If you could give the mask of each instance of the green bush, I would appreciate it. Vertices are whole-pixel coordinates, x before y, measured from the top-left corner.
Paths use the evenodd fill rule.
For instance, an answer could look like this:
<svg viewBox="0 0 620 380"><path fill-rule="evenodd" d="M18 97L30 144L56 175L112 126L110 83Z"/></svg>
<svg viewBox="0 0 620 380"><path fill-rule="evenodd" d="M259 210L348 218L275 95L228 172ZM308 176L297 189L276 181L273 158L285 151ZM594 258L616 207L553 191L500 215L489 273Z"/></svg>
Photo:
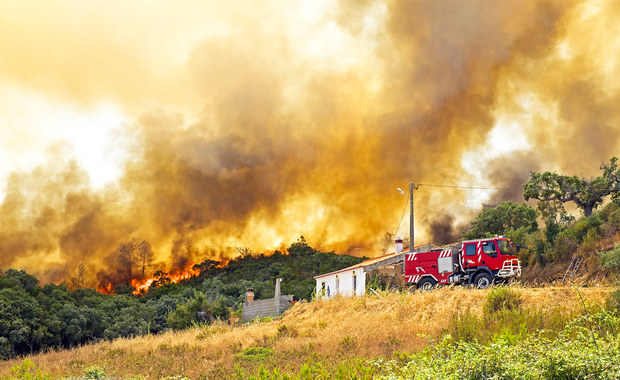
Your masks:
<svg viewBox="0 0 620 380"><path fill-rule="evenodd" d="M39 380L50 379L50 374L43 374L40 369L38 369L30 359L24 359L21 364L17 364L13 366L11 370L15 378L22 380Z"/></svg>
<svg viewBox="0 0 620 380"><path fill-rule="evenodd" d="M553 247L552 247L550 252L552 260L561 260L566 258L570 256L574 253L578 246L577 242L575 237L569 233L561 232L556 236Z"/></svg>
<svg viewBox="0 0 620 380"><path fill-rule="evenodd" d="M486 302L483 307L484 311L489 314L504 310L516 310L522 305L522 299L520 293L512 288L505 286L501 286L492 289L487 296Z"/></svg>
<svg viewBox="0 0 620 380"><path fill-rule="evenodd" d="M598 230L591 229L588 232L581 245L579 249L579 254L584 257L588 257L596 252L597 247L600 240L601 236Z"/></svg>
<svg viewBox="0 0 620 380"><path fill-rule="evenodd" d="M594 212L593 214L587 217L582 218L576 222L572 229L579 243L583 242L592 230L592 234L599 234L601 225L602 225L603 221L600 216L600 212Z"/></svg>
<svg viewBox="0 0 620 380"><path fill-rule="evenodd" d="M603 268L616 270L620 269L620 244L616 244L613 249L603 252L598 252Z"/></svg>
<svg viewBox="0 0 620 380"><path fill-rule="evenodd" d="M506 338L501 336L491 344L485 345L471 341L456 341L450 336L445 336L442 342L429 349L400 360L373 360L376 371L373 375L375 379L429 379L433 378L450 379L614 379L620 378L620 337L618 333L620 326L620 318L604 313L582 317L569 324L555 336L549 337L543 332L515 340L510 337ZM597 331L597 339L593 339L592 331Z"/></svg>
<svg viewBox="0 0 620 380"><path fill-rule="evenodd" d="M606 301L606 307L608 310L615 311L620 311L620 289L618 289L609 294Z"/></svg>
<svg viewBox="0 0 620 380"><path fill-rule="evenodd" d="M106 373L105 369L97 367L98 366L93 366L85 369L85 379L105 379L106 377Z"/></svg>
<svg viewBox="0 0 620 380"><path fill-rule="evenodd" d="M528 264L533 264L537 261L543 267L547 262L547 252L549 248L549 244L546 242L546 238L544 232L539 230L533 233L528 236L526 242L527 250L519 255L520 258L528 258Z"/></svg>
<svg viewBox="0 0 620 380"><path fill-rule="evenodd" d="M273 356L275 352L272 348L266 347L262 347L258 346L256 347L251 347L247 348L240 352L235 355L235 358L239 360L263 361Z"/></svg>

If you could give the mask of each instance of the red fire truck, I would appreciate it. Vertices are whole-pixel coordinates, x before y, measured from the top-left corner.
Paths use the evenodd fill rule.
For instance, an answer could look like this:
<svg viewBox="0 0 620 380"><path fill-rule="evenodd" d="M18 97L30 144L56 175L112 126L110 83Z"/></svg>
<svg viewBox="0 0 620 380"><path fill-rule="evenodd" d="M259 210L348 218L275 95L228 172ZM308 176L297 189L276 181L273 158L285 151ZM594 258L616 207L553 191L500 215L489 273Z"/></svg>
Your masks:
<svg viewBox="0 0 620 380"><path fill-rule="evenodd" d="M405 282L410 286L416 286L420 289L427 290L439 285L455 284L462 285L473 285L479 288L485 288L496 282L504 281L521 275L520 263L516 256L512 241L500 235L500 237L480 239L464 241L446 249L409 253L405 253Z"/></svg>

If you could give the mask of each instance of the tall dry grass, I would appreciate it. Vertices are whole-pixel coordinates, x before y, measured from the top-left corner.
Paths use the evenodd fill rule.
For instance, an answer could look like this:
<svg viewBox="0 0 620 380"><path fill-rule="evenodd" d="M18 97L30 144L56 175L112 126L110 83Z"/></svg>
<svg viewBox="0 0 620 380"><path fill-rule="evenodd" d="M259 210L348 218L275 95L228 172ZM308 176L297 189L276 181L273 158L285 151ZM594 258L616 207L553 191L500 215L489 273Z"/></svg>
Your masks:
<svg viewBox="0 0 620 380"><path fill-rule="evenodd" d="M227 378L234 374L236 366L244 369L245 374L252 374L261 366L268 368L278 367L285 372L297 372L303 363L311 362L330 363L357 358L390 357L396 351L416 352L437 340L442 330L446 329L457 312L466 312L481 315L488 290L474 290L458 287L446 287L429 292L409 294L381 293L382 297L372 296L323 300L297 304L280 319L269 322L256 322L232 326L222 323L177 332L97 343L73 349L34 355L29 357L39 369L55 378L83 376L87 368L94 366L104 370L108 376L127 378L141 375L150 379L178 375L194 378ZM595 287L578 289L584 302L572 287L517 288L523 300L523 308L534 308L548 314L574 315L586 307L595 308L603 304L607 295L613 289ZM250 355L243 355L243 350L251 347L268 347L274 353L258 360ZM0 376L9 376L11 368L22 359L0 362Z"/></svg>

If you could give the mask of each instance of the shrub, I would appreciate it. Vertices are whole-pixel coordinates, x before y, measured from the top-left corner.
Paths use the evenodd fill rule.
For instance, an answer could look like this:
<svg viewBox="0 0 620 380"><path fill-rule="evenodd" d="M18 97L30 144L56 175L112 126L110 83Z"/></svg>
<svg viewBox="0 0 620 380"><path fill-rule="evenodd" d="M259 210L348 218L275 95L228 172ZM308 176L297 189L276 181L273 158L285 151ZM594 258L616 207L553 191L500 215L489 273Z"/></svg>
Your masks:
<svg viewBox="0 0 620 380"><path fill-rule="evenodd" d="M597 247L600 239L600 235L598 230L592 229L588 231L586 236L583 240L581 247L579 248L579 252L582 256L587 257L596 252Z"/></svg>
<svg viewBox="0 0 620 380"><path fill-rule="evenodd" d="M105 379L106 377L106 373L105 369L100 368L96 366L92 366L85 369L85 378L88 379Z"/></svg>
<svg viewBox="0 0 620 380"><path fill-rule="evenodd" d="M259 346L255 347L250 347L245 349L241 352L235 355L235 358L239 360L263 361L269 358L275 354L275 352L272 348L266 347L262 347Z"/></svg>
<svg viewBox="0 0 620 380"><path fill-rule="evenodd" d="M598 252L603 268L609 269L613 269L617 270L620 269L620 244L616 244L613 249L603 252Z"/></svg>
<svg viewBox="0 0 620 380"><path fill-rule="evenodd" d="M501 287L493 288L489 293L485 304L484 305L484 311L489 314L503 310L515 310L519 308L522 303L521 294L510 287L502 286Z"/></svg>
<svg viewBox="0 0 620 380"><path fill-rule="evenodd" d="M620 323L620 319L604 313L581 318L577 323L571 323L556 335L548 337L543 331L520 339L514 339L512 333L505 332L494 344L485 345L470 341L454 341L449 337L444 337L443 341L428 350L408 356L407 361L378 359L370 362L376 366L373 379L428 379L432 378L473 379L618 379L620 375L620 340L617 333ZM599 332L597 341L592 340L591 329Z"/></svg>
<svg viewBox="0 0 620 380"><path fill-rule="evenodd" d="M598 234L599 230L603 222L600 216L600 212L596 212L591 215L587 217L581 219L573 226L573 230L576 237L579 243L583 242L590 232L594 231L591 233Z"/></svg>
<svg viewBox="0 0 620 380"><path fill-rule="evenodd" d="M609 294L606 301L606 307L608 310L615 311L620 311L620 289L618 289Z"/></svg>
<svg viewBox="0 0 620 380"><path fill-rule="evenodd" d="M357 343L356 339L349 336L345 336L339 343L340 349L341 349L346 352L347 351L351 351L356 349L357 347Z"/></svg>
<svg viewBox="0 0 620 380"><path fill-rule="evenodd" d="M538 231L529 235L527 241L528 251L526 255L530 257L530 261L529 264L533 264L535 260L542 266L546 265L547 261L547 253L549 246L544 235L543 231Z"/></svg>
<svg viewBox="0 0 620 380"><path fill-rule="evenodd" d="M578 246L576 238L570 234L562 232L556 236L553 247L551 249L551 256L552 260L560 260L568 257L576 250Z"/></svg>
<svg viewBox="0 0 620 380"><path fill-rule="evenodd" d="M37 369L33 362L29 359L24 359L21 364L17 364L12 367L12 372L17 379L26 380L37 380L50 379L50 374L43 374L40 369Z"/></svg>

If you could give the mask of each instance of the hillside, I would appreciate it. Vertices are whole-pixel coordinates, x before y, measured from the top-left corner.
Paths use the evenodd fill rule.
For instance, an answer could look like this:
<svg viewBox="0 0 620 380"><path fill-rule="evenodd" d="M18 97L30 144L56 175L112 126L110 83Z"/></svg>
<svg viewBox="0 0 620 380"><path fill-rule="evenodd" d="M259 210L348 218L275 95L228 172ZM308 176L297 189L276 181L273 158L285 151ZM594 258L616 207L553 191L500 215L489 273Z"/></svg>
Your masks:
<svg viewBox="0 0 620 380"><path fill-rule="evenodd" d="M292 244L285 253L277 252L270 255L246 255L231 260L226 264L208 260L194 267L198 273L185 280L173 284L166 273L158 273L151 287L144 293L132 294L134 289L122 284L113 289L117 294L103 294L92 289L84 288L72 290L65 285L47 284L40 286L37 278L23 271L9 269L4 272L0 271L0 360L51 349L68 348L104 339L108 340L162 332L168 329L182 329L205 320L217 318L226 320L232 315L239 314L246 288L253 288L258 299L273 297L275 278L285 277L282 287L283 294L292 294L297 299L310 299L315 286L314 275L335 270L358 263L362 258L318 251L309 247L302 238L297 242ZM198 309L203 313L201 318Z"/></svg>
<svg viewBox="0 0 620 380"><path fill-rule="evenodd" d="M224 378L242 374L246 376L257 373L260 368L295 374L305 371L335 373L341 368L354 368L367 359L378 358L398 358L401 352L418 352L438 342L444 334L448 333L455 337L462 335L463 320L480 324L485 313L484 308L487 296L492 290L477 290L447 287L426 293L400 294L383 292L382 297L370 296L298 303L277 320L232 325L222 322L177 332L170 331L160 334L102 342L68 350L49 352L28 357L41 372L50 374L53 378L82 376L103 373L107 376L126 378L138 376L151 379L181 375L191 378ZM568 287L514 288L523 300L518 313L510 316L511 323L500 317L489 318L477 337L482 342L491 340L512 323L516 326L515 336L528 334L538 329L559 329L571 319L583 313L585 307L594 312L600 311L612 289L603 287L574 288ZM0 376L10 376L12 367L22 363L22 358L0 362Z"/></svg>

